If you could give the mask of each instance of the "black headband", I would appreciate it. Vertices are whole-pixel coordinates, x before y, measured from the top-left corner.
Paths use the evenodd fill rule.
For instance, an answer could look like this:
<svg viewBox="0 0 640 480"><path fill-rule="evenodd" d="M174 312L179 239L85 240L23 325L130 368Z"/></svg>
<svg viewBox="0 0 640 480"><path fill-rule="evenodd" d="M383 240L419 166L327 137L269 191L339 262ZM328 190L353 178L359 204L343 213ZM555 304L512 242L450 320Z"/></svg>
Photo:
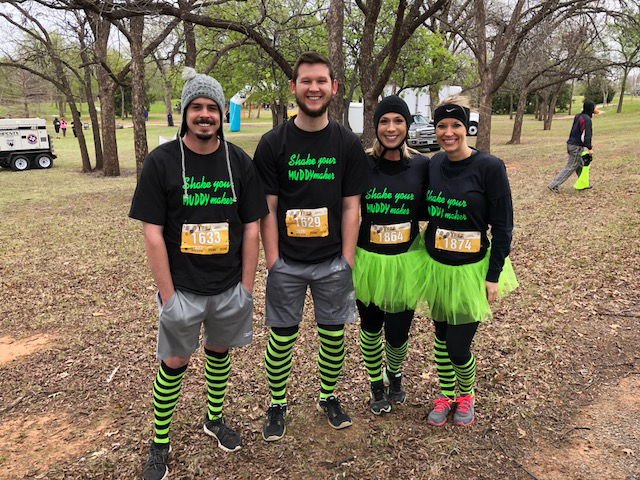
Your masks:
<svg viewBox="0 0 640 480"><path fill-rule="evenodd" d="M437 108L434 113L434 126L438 127L437 126L440 121L445 118L453 118L461 121L465 127L468 134L469 124L470 109L459 105L451 104L446 104Z"/></svg>

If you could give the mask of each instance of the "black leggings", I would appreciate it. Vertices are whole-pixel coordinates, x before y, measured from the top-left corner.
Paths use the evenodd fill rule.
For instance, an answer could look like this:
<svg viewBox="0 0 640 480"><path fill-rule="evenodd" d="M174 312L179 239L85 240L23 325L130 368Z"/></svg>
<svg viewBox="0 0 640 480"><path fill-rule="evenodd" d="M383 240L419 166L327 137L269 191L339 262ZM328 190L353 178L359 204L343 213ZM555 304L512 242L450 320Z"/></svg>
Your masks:
<svg viewBox="0 0 640 480"><path fill-rule="evenodd" d="M435 335L440 342L446 342L447 352L452 363L456 365L464 365L470 360L471 356L470 347L479 324L478 322L458 325L448 325L447 322L438 322L434 321L435 331Z"/></svg>
<svg viewBox="0 0 640 480"><path fill-rule="evenodd" d="M372 303L368 307L358 300L356 302L360 314L361 322L361 329L370 333L378 333L384 325L385 337L386 341L394 348L400 348L407 342L414 313L413 309L397 313L388 313L383 311Z"/></svg>

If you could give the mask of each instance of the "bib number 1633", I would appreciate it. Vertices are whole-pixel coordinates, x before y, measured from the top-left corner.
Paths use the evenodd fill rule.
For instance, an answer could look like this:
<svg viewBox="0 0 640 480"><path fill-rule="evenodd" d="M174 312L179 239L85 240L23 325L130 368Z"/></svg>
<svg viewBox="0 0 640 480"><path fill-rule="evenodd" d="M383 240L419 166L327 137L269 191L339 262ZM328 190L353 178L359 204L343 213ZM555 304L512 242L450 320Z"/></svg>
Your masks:
<svg viewBox="0 0 640 480"><path fill-rule="evenodd" d="M207 255L228 253L229 249L229 229L227 221L222 223L200 224L183 224L182 231L181 252L185 253Z"/></svg>

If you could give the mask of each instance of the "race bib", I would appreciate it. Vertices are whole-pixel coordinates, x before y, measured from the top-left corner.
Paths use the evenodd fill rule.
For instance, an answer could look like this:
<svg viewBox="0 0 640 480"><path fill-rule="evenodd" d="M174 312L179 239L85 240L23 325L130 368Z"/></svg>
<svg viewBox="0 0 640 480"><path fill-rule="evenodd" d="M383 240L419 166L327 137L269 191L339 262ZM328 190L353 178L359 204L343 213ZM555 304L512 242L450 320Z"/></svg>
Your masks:
<svg viewBox="0 0 640 480"><path fill-rule="evenodd" d="M437 249L454 252L471 253L479 253L481 246L481 233L476 231L471 231L461 232L442 229L436 229L435 246Z"/></svg>
<svg viewBox="0 0 640 480"><path fill-rule="evenodd" d="M228 253L229 249L229 226L226 221L221 223L195 224L183 224L182 231L181 252L184 253L205 255L224 254Z"/></svg>
<svg viewBox="0 0 640 480"><path fill-rule="evenodd" d="M408 242L410 240L411 226L411 222L405 222L405 223L390 225L371 225L370 230L370 240L371 244L389 245Z"/></svg>
<svg viewBox="0 0 640 480"><path fill-rule="evenodd" d="M328 223L328 209L325 207L313 209L293 209L287 210L285 220L287 231L287 235L291 237L327 237L329 232Z"/></svg>

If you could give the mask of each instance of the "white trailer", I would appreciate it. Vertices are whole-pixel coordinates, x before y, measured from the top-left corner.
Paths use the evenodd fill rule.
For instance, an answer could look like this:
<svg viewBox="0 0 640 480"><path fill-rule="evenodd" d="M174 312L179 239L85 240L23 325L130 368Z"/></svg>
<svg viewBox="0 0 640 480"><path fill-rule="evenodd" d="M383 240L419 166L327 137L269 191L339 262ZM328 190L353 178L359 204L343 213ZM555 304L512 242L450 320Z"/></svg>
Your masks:
<svg viewBox="0 0 640 480"><path fill-rule="evenodd" d="M16 119L0 119L0 166L17 171L22 171L32 168L51 168L55 157L51 140L46 130L46 120L38 118L18 118Z"/></svg>

